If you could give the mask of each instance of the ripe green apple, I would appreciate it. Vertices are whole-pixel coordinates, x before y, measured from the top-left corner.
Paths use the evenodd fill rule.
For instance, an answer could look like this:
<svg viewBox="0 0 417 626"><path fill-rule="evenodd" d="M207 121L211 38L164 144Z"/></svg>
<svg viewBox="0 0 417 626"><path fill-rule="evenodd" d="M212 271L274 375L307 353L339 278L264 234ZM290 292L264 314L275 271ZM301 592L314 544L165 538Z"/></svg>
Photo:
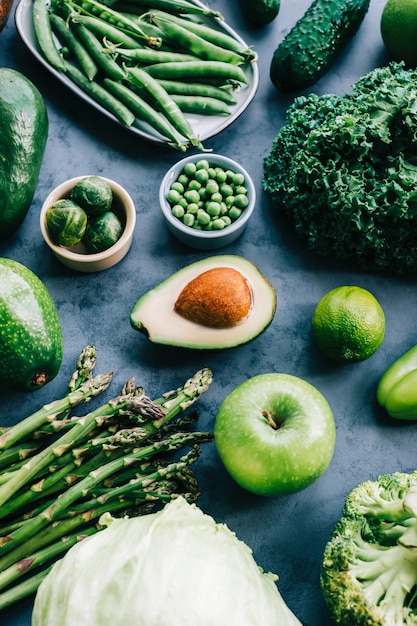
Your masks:
<svg viewBox="0 0 417 626"><path fill-rule="evenodd" d="M336 433L334 417L329 404L320 391L306 381L293 375L278 373L266 373L249 378L234 389L221 403L214 423L214 440L219 455L227 471L240 486L258 495L272 496L289 494L302 490L314 482L327 468L333 456Z"/></svg>

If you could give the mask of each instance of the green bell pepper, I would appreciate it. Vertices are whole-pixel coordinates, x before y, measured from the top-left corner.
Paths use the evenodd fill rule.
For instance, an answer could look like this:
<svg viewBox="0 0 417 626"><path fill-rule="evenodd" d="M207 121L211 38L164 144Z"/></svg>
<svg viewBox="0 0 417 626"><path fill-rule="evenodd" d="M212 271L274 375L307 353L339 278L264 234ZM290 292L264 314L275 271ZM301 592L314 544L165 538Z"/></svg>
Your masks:
<svg viewBox="0 0 417 626"><path fill-rule="evenodd" d="M412 420L417 420L417 344L409 350L389 366L380 379L377 387L376 396L378 403L385 408L390 416L397 419Z"/></svg>

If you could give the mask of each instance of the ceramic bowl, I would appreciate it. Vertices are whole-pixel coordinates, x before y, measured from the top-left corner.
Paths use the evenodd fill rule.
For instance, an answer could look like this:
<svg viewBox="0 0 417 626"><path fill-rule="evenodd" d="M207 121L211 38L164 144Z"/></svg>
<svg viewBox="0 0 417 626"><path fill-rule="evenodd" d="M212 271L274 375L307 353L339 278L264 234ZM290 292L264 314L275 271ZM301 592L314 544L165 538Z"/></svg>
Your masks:
<svg viewBox="0 0 417 626"><path fill-rule="evenodd" d="M237 162L225 156L217 154L205 154L197 153L184 158L172 166L165 175L160 186L159 195L159 202L168 227L172 234L181 242L191 247L203 250L211 250L227 246L241 236L246 227L255 208L256 194L253 182L247 171ZM167 199L167 194L171 186L175 182L187 163L195 162L205 158L213 168L218 166L244 175L249 203L239 218L221 230L198 230L186 225L177 217L172 214L171 207Z"/></svg>
<svg viewBox="0 0 417 626"><path fill-rule="evenodd" d="M113 180L103 177L110 186L113 192L113 202L112 209L120 218L124 227L121 237L114 245L107 249L98 253L88 253L82 242L74 247L66 247L54 244L48 234L45 217L47 209L58 200L69 197L72 189L77 182L89 175L71 178L57 186L48 196L44 202L40 214L40 227L44 240L59 261L71 269L83 272L97 272L110 268L119 262L129 251L132 241L136 220L136 210L132 199L126 190Z"/></svg>

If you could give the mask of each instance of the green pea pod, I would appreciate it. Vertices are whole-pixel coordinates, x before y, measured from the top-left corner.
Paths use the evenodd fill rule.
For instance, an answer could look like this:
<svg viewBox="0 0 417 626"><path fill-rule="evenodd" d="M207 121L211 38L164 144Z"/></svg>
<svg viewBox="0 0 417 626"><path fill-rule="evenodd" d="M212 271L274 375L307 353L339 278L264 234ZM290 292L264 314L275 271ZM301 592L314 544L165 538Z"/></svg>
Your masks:
<svg viewBox="0 0 417 626"><path fill-rule="evenodd" d="M417 345L416 345L391 364L382 376L378 384L376 395L378 403L382 406L386 407L388 397L394 387L401 379L414 370L417 370ZM417 406L417 398L415 402Z"/></svg>
<svg viewBox="0 0 417 626"><path fill-rule="evenodd" d="M390 416L397 419L412 420L417 420L417 369L414 369L402 377L391 389L386 399L385 408Z"/></svg>

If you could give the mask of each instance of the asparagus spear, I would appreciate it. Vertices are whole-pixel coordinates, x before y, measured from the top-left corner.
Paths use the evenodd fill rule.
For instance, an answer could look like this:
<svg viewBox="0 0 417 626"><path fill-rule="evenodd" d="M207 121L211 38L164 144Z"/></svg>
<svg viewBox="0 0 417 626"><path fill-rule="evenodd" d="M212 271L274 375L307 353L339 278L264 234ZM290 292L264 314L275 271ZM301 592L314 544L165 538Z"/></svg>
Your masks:
<svg viewBox="0 0 417 626"><path fill-rule="evenodd" d="M181 430L196 421L196 414L191 416L185 412L212 383L212 372L205 367L179 387L152 401L132 378L123 386L121 394L82 417L69 417L73 407L90 399L108 387L112 374L92 378L91 372L95 364L95 349L89 345L80 357L64 398L47 405L15 426L0 430L0 467L5 468L0 483L0 516L3 520L0 534L0 594L0 609L35 591L49 567L48 560L60 554L71 545L62 538L100 530L99 518L104 512L137 515L151 511L157 502L164 503L181 493L191 500L198 498L198 484L189 466L198 458L199 444L212 439L212 433L188 432ZM177 461L167 460L165 454L188 446L192 449ZM38 442L36 438L40 430L42 434Z"/></svg>

